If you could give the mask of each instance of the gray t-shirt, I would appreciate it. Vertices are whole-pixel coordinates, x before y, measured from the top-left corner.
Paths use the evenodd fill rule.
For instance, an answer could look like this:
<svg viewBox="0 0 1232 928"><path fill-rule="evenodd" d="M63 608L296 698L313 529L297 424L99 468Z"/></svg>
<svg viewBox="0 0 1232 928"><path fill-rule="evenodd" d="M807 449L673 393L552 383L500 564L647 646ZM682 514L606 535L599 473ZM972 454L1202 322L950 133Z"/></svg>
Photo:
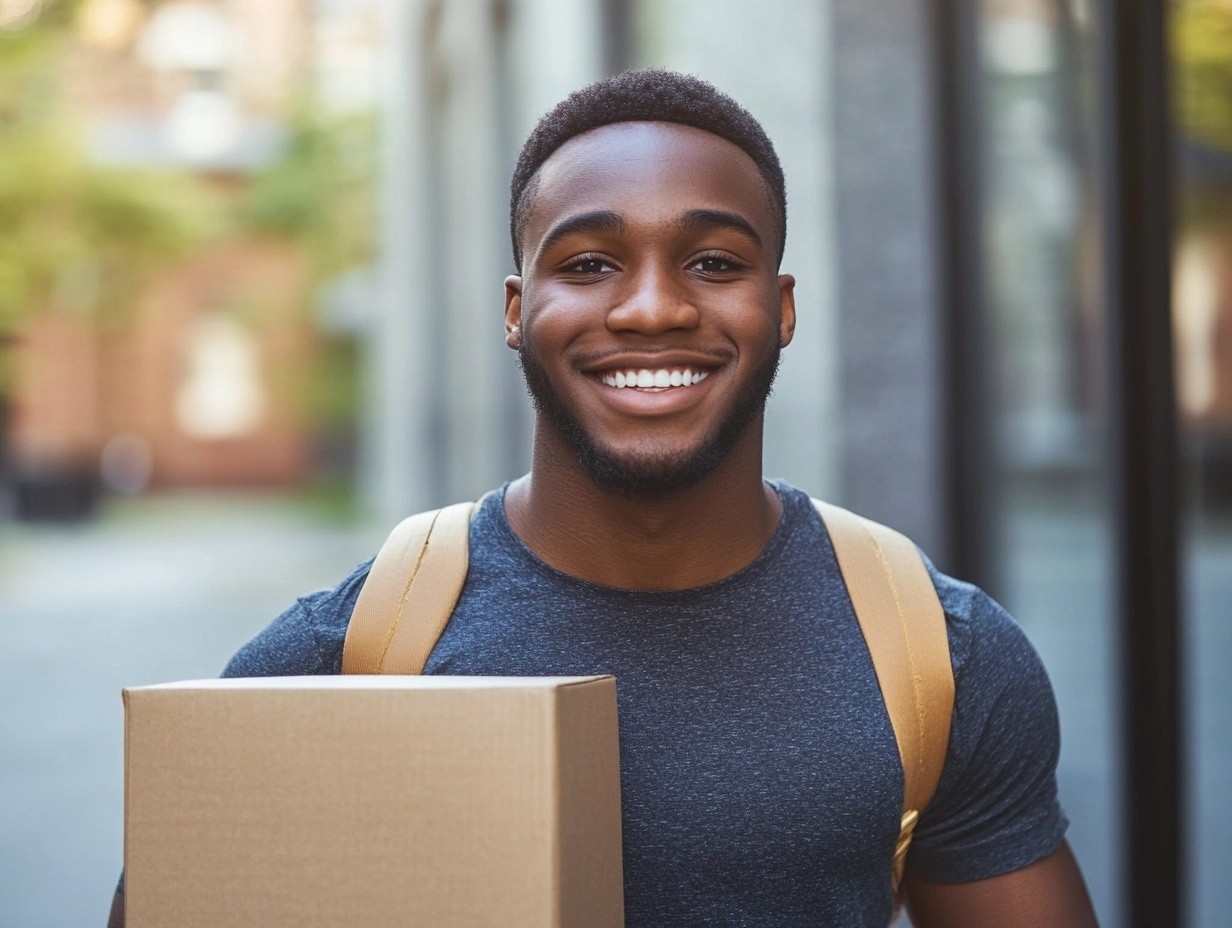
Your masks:
<svg viewBox="0 0 1232 928"><path fill-rule="evenodd" d="M869 656L822 524L805 493L777 481L783 518L757 561L721 582L685 591L645 592L595 586L559 572L536 557L512 531L500 493L490 495L471 524L469 575L455 612L427 664L425 673L468 675L615 675L617 682L621 755L626 925L630 928L689 926L885 926L891 910L890 866L901 810L903 769ZM982 591L929 568L945 612L957 688L949 753L936 797L921 819L908 861L909 871L929 881L961 882L1003 874L1041 859L1060 845L1067 823L1056 799L1055 770L1059 746L1057 712L1047 675L1018 625ZM333 589L305 595L235 655L225 676L338 674L347 622L370 565L368 561Z"/></svg>

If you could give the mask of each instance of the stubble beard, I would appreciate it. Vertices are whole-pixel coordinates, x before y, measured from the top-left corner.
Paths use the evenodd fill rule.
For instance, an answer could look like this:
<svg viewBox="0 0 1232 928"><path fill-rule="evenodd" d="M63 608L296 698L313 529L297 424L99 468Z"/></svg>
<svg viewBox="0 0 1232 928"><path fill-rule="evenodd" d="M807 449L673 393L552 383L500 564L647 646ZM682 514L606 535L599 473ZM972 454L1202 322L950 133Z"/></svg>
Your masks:
<svg viewBox="0 0 1232 928"><path fill-rule="evenodd" d="M764 409L773 387L780 360L780 348L776 343L754 370L715 432L694 449L648 450L620 455L604 447L589 434L563 401L533 353L530 339L525 336L517 354L528 391L538 415L568 444L586 474L600 488L635 497L659 497L696 484L712 473L727 456Z"/></svg>

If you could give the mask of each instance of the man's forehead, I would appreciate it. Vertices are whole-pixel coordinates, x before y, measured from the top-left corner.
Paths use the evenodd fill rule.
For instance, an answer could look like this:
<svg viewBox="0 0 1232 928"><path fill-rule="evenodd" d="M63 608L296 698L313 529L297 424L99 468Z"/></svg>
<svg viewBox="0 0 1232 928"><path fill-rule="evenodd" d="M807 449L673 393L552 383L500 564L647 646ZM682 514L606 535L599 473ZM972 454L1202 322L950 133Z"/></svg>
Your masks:
<svg viewBox="0 0 1232 928"><path fill-rule="evenodd" d="M754 160L738 146L713 133L687 125L663 122L626 122L602 126L572 138L549 157L540 168L536 180L528 232L540 232L552 216L563 211L603 208L618 209L653 199L691 197L710 205L752 213L750 220L771 221L764 184Z"/></svg>

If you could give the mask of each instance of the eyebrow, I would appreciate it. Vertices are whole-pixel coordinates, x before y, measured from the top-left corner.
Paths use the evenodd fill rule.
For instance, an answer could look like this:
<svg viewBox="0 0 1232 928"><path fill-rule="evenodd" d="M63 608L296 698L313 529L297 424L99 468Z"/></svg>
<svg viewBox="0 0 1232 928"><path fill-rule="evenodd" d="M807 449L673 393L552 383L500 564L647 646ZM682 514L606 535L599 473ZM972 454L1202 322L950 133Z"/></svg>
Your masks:
<svg viewBox="0 0 1232 928"><path fill-rule="evenodd" d="M763 248L762 238L751 223L739 214L727 211L707 209L694 209L686 212L677 223L682 231L703 231L717 229L728 229L739 233L746 237L759 249Z"/></svg>
<svg viewBox="0 0 1232 928"><path fill-rule="evenodd" d="M570 235L589 232L619 233L625 231L625 223L619 214L609 210L599 210L575 214L567 217L555 225L546 233L539 246L538 252L545 252L562 239Z"/></svg>
<svg viewBox="0 0 1232 928"><path fill-rule="evenodd" d="M575 234L592 232L623 233L626 228L624 220L618 213L608 210L597 210L574 214L565 218L552 227L545 235L538 248L540 254L547 251L565 237ZM728 211L709 209L693 209L684 213L677 221L677 227L683 232L694 232L721 229L732 230L744 236L759 249L763 248L762 238L751 223L741 215Z"/></svg>

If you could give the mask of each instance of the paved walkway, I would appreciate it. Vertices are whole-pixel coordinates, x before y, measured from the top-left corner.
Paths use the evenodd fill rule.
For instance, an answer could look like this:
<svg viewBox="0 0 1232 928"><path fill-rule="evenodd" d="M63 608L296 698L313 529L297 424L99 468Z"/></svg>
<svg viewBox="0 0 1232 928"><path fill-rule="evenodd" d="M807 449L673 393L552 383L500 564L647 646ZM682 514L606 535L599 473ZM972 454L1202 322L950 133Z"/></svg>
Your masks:
<svg viewBox="0 0 1232 928"><path fill-rule="evenodd" d="M281 500L258 497L189 496L127 504L97 523L74 527L0 526L0 925L0 928L74 928L103 924L122 858L123 686L215 676L233 651L302 592L335 583L379 544L382 532L328 524Z"/></svg>

